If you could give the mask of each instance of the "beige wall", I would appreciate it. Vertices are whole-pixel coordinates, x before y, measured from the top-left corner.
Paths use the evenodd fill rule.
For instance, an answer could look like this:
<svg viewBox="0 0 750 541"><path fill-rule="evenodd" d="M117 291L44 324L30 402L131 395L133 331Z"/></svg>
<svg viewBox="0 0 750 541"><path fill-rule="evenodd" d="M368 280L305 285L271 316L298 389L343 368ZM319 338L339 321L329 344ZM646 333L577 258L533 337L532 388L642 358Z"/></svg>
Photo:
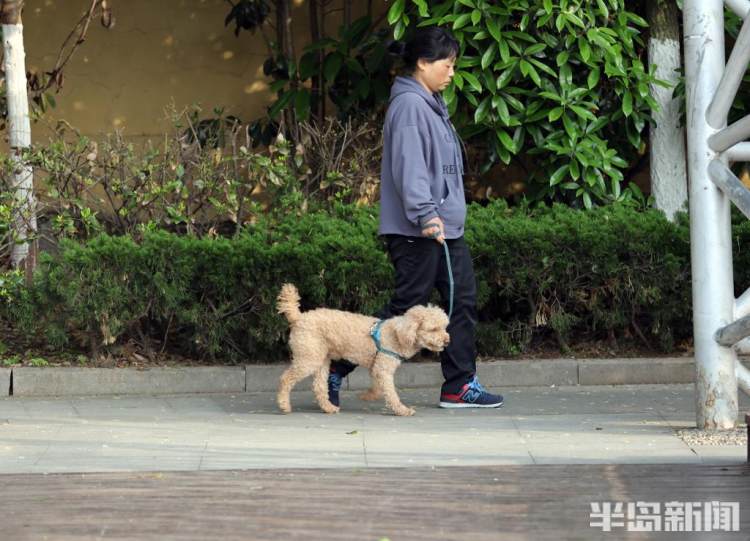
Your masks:
<svg viewBox="0 0 750 541"><path fill-rule="evenodd" d="M261 116L272 99L267 90L268 79L262 74L262 64L268 52L260 36L243 31L235 38L232 26L224 27L224 19L231 8L226 0L112 0L116 24L108 31L97 22L91 28L87 42L80 48L66 70L64 90L56 97L57 105L47 116L49 120L64 119L87 135L98 135L122 127L127 135L137 138L157 136L170 127L164 109L172 102L178 109L199 103L208 117L214 107L224 106L227 112L247 121ZM89 0L27 0L24 15L24 26L28 69L49 69L53 66L60 46L77 19L90 4ZM299 52L309 38L307 23L307 5L301 0L293 0L295 7L295 44ZM38 124L32 129L36 141L47 137L47 130ZM354 15L363 14L367 2L354 0ZM329 29L336 29L340 23L331 18L327 23Z"/></svg>

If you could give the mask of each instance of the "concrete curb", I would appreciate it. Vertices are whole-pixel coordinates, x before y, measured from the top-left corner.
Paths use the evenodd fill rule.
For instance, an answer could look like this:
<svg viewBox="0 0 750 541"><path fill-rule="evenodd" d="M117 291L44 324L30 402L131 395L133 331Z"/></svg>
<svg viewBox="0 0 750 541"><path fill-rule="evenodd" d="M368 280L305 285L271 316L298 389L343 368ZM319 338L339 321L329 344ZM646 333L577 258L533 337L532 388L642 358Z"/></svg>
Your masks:
<svg viewBox="0 0 750 541"><path fill-rule="evenodd" d="M0 368L0 396L6 396L10 394L11 388L11 376L12 370L8 368Z"/></svg>
<svg viewBox="0 0 750 541"><path fill-rule="evenodd" d="M695 381L695 373L694 360L690 358L645 359L639 358L637 359L605 359L593 361L582 360L578 364L578 384L584 385L654 384L677 383L691 383Z"/></svg>
<svg viewBox="0 0 750 541"><path fill-rule="evenodd" d="M115 369L82 368L76 367L21 367L13 369L13 396L62 396L155 394L245 392L245 372L243 367L207 367L157 368L142 370L127 368Z"/></svg>
<svg viewBox="0 0 750 541"><path fill-rule="evenodd" d="M244 367L245 371L245 392L263 392L276 391L278 386L280 377L289 364L268 365L247 365ZM310 390L313 377L309 377L299 383L295 388L299 390Z"/></svg>
<svg viewBox="0 0 750 541"><path fill-rule="evenodd" d="M22 367L0 370L0 397L12 394L16 396L148 395L159 394L242 392L276 392L280 375L287 365L248 365L243 367L200 367L136 369L126 368L119 369L67 367ZM689 357L676 358L574 359L480 361L477 372L485 386L497 389L519 386L553 386L647 384L671 384L690 383L694 381L694 360ZM439 363L423 360L406 363L396 373L396 385L401 388L439 388L443 380ZM347 378L345 390L363 390L370 387L370 379L367 370L358 369ZM299 389L310 389L311 377L300 383Z"/></svg>
<svg viewBox="0 0 750 541"><path fill-rule="evenodd" d="M578 385L579 361L572 359L558 359L556 360L546 360L528 361L521 363L513 361L497 361L480 364L477 368L477 372L484 387L525 386Z"/></svg>

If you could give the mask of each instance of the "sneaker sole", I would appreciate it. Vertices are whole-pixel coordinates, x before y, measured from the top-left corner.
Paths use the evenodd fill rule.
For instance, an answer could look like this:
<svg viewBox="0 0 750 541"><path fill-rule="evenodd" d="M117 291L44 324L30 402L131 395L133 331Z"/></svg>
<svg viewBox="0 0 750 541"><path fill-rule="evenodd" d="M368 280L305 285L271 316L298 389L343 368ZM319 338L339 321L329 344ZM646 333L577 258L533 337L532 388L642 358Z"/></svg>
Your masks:
<svg viewBox="0 0 750 541"><path fill-rule="evenodd" d="M495 404L481 405L470 403L462 403L442 402L439 403L439 407L448 409L469 408L497 408L503 406L504 402L502 402Z"/></svg>

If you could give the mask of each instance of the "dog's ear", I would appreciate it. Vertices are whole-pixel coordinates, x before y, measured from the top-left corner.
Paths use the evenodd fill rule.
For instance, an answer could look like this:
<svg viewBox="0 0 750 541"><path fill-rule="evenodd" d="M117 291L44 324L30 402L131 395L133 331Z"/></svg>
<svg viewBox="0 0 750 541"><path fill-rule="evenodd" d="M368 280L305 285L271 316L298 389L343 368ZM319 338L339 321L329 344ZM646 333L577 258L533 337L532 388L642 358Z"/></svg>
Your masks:
<svg viewBox="0 0 750 541"><path fill-rule="evenodd" d="M416 347L417 335L420 326L424 318L424 312L425 310L423 306L416 306L409 309L400 319L395 327L396 334L398 339L401 344L410 349Z"/></svg>

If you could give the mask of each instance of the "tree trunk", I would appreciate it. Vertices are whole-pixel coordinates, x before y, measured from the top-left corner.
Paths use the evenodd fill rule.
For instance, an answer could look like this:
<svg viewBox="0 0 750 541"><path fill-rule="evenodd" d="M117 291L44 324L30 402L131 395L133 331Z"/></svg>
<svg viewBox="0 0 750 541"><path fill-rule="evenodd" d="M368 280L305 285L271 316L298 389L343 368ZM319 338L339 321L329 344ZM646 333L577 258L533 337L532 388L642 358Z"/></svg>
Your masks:
<svg viewBox="0 0 750 541"><path fill-rule="evenodd" d="M292 22L292 8L290 0L277 0L276 4L277 12L276 28L277 30L277 41L279 49L288 62L296 62L291 24ZM296 116L292 105L286 109L283 113L288 135L296 142L300 139L297 128ZM296 83L292 80L291 87L296 89Z"/></svg>
<svg viewBox="0 0 750 541"><path fill-rule="evenodd" d="M352 9L351 0L342 0L343 6L343 22L344 26L348 28L351 24L352 16Z"/></svg>
<svg viewBox="0 0 750 541"><path fill-rule="evenodd" d="M687 199L687 185L685 139L685 131L680 126L680 103L672 98L673 88L677 85L681 63L680 40L678 21L680 13L674 0L661 0L647 2L647 12L650 28L650 34L648 48L650 66L656 66L656 78L669 82L674 87L668 89L655 85L651 85L650 92L661 108L653 114L654 124L650 129L650 152L651 186L657 208L662 209L670 220L674 219L675 212L684 210Z"/></svg>
<svg viewBox="0 0 750 541"><path fill-rule="evenodd" d="M280 4L283 11L283 21L284 33L283 48L284 52L290 59L294 60L295 56L294 43L292 31L292 8L290 0L283 0Z"/></svg>
<svg viewBox="0 0 750 541"><path fill-rule="evenodd" d="M313 74L311 83L311 118L317 121L322 120L323 116L322 102L324 95L324 90L323 86L324 82L322 69L324 56L323 50L318 50L318 60L319 68L315 74ZM319 5L317 0L309 0L309 19L311 43L315 43L321 39L319 23Z"/></svg>
<svg viewBox="0 0 750 541"><path fill-rule="evenodd" d="M21 17L21 13L23 8L24 0L2 0L0 8L0 22L4 25L18 25L22 24Z"/></svg>
<svg viewBox="0 0 750 541"><path fill-rule="evenodd" d="M34 236L37 228L35 203L33 193L33 169L24 163L21 156L24 149L31 146L31 134L25 63L25 55L21 15L23 0L3 0L0 11L0 21L2 25L8 118L9 138L11 157L15 165L13 174L14 180L13 184L18 207L14 221L14 233L16 242L12 248L11 259L12 264L16 269L24 266L28 277L35 264L34 252L28 239Z"/></svg>

